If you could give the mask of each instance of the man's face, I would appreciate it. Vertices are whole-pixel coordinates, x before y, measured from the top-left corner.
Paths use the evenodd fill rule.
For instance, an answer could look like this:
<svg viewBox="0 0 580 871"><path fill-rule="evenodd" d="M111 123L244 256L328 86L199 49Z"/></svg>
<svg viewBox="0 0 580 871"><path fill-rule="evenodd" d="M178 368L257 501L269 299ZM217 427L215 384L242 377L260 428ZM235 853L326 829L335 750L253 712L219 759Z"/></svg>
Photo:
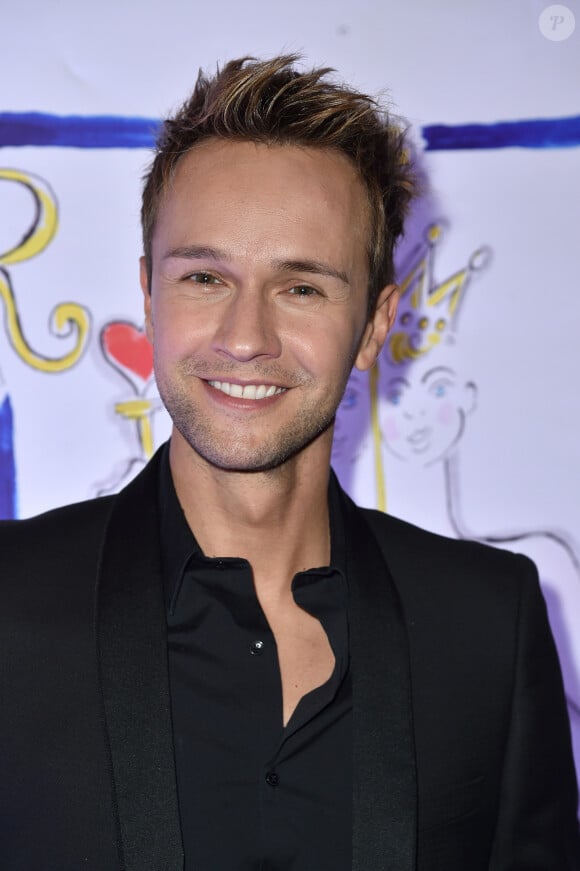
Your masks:
<svg viewBox="0 0 580 871"><path fill-rule="evenodd" d="M334 416L353 363L363 369L372 365L395 311L394 297L386 287L374 318L367 322L366 309L368 270L366 248L368 217L364 186L345 157L330 150L208 140L183 157L163 199L152 239L152 287L147 289L145 268L142 262L147 329L155 350L155 370L160 393L174 423L174 438L182 439L205 461L224 470L253 471L274 468L310 445L323 444L329 454Z"/></svg>

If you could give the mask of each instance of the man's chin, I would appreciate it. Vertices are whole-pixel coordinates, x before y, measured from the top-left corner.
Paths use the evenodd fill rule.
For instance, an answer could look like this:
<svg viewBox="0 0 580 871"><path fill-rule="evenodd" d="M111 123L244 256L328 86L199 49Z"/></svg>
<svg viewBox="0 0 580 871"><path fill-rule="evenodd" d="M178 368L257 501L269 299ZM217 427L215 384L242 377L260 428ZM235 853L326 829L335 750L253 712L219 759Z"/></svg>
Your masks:
<svg viewBox="0 0 580 871"><path fill-rule="evenodd" d="M272 472L283 467L302 451L298 450L264 454L262 453L244 455L236 454L235 456L225 455L212 451L208 452L200 449L194 445L190 444L193 450L203 462L217 470L234 474L255 474Z"/></svg>
<svg viewBox="0 0 580 871"><path fill-rule="evenodd" d="M188 433L186 428L178 428L180 436L202 462L220 471L241 474L255 474L271 472L281 469L298 456L317 440L325 437L326 432L331 434L333 420L316 431L288 434L275 442L256 444L244 443L240 440L232 445L231 434L216 438L198 438L199 434Z"/></svg>

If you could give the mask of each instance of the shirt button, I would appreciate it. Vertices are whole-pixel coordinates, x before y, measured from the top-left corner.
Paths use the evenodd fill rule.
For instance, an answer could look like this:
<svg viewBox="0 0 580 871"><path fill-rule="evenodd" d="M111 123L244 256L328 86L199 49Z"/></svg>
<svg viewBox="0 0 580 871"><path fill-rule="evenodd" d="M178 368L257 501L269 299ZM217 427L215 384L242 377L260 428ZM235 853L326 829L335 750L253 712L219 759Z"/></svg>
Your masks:
<svg viewBox="0 0 580 871"><path fill-rule="evenodd" d="M274 771L268 771L265 777L266 783L270 786L274 788L278 786L279 782L279 775Z"/></svg>
<svg viewBox="0 0 580 871"><path fill-rule="evenodd" d="M250 646L250 653L255 656L262 654L264 649L264 642L260 640L255 640Z"/></svg>

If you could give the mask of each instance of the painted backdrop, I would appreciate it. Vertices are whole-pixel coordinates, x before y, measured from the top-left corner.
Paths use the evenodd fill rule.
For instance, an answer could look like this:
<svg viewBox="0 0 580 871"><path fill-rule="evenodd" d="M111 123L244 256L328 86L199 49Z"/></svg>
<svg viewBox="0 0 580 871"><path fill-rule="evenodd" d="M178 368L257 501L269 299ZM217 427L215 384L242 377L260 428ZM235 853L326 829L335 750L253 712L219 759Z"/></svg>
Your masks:
<svg viewBox="0 0 580 871"><path fill-rule="evenodd" d="M542 2L476 4L339 0L330 6L299 1L277 10L263 0L250 0L242 6L219 0L202 10L187 2L78 4L63 2L22 4L2 10L0 149L0 516L27 516L60 504L115 490L134 475L170 431L153 382L151 350L142 332L142 308L137 279L140 180L159 118L188 94L198 69L244 54L264 56L284 50L302 50L311 63L333 65L346 80L376 94L391 88L396 109L408 118L426 185L396 259L403 296L397 323L376 369L368 376L353 375L338 415L333 465L354 498L450 536L474 538L531 555L537 563L562 663L577 757L580 762L580 399L580 105L580 12L578 0L554 7Z"/></svg>

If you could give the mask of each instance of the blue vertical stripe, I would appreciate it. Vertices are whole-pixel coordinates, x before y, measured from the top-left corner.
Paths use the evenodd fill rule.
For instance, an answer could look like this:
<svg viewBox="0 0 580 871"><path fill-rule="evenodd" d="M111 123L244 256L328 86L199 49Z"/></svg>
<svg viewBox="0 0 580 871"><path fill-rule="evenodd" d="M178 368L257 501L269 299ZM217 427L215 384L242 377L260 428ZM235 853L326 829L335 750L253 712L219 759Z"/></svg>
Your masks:
<svg viewBox="0 0 580 871"><path fill-rule="evenodd" d="M16 475L13 445L13 416L10 400L7 395L0 404L0 519L13 519L16 515Z"/></svg>

